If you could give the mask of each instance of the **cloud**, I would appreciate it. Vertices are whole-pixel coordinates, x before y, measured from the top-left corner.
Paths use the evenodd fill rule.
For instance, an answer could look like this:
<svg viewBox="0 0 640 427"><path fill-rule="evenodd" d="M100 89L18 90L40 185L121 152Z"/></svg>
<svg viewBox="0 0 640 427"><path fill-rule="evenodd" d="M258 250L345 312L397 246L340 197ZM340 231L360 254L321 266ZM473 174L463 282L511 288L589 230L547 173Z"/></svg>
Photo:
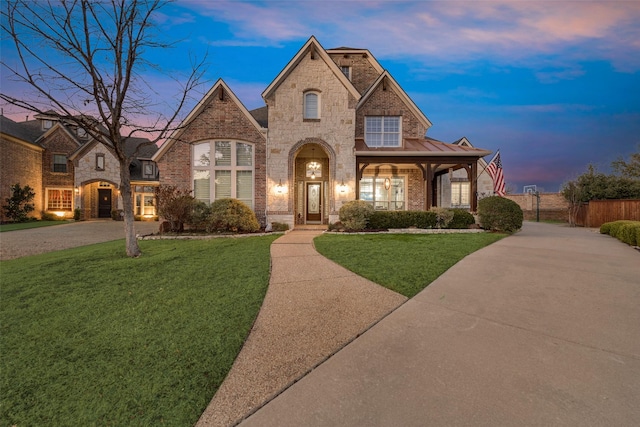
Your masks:
<svg viewBox="0 0 640 427"><path fill-rule="evenodd" d="M618 69L632 71L640 69L640 48L640 2L609 2L605 3L574 1L570 2L488 1L462 2L457 1L437 2L353 1L290 1L268 2L219 1L209 2L191 0L180 3L216 21L228 24L233 38L214 42L221 45L275 45L294 40L304 40L314 33L326 47L348 46L369 48L378 58L417 58L426 64L441 64L462 63L488 57L502 63L526 63L532 59L555 51L562 60L608 60ZM572 73L558 73L554 75L542 73L542 78L558 79L574 77Z"/></svg>

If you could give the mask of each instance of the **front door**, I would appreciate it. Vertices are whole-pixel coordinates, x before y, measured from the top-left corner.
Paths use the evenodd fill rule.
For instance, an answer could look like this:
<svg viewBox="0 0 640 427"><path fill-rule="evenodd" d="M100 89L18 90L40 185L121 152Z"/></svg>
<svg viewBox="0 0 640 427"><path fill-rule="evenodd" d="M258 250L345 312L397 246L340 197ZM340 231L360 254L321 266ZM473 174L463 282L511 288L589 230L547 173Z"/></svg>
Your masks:
<svg viewBox="0 0 640 427"><path fill-rule="evenodd" d="M306 219L307 222L316 222L320 223L322 219L321 211L322 207L322 200L321 183L316 182L307 183L307 196Z"/></svg>
<svg viewBox="0 0 640 427"><path fill-rule="evenodd" d="M111 189L98 189L98 218L111 218L112 202L112 193Z"/></svg>

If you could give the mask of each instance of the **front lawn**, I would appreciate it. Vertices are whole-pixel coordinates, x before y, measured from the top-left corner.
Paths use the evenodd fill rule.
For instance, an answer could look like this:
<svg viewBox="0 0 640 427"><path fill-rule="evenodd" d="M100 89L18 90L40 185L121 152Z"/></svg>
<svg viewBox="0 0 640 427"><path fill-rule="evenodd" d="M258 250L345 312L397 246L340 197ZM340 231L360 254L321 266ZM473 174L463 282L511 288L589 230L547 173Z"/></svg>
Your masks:
<svg viewBox="0 0 640 427"><path fill-rule="evenodd" d="M1 262L0 310L0 421L6 426L155 425L187 426L195 423L224 379L243 343L261 306L269 280L270 244L278 235L234 239L140 241L143 256L135 260L122 254L122 240Z"/></svg>
<svg viewBox="0 0 640 427"><path fill-rule="evenodd" d="M65 220L35 220L33 221L29 221L18 223L12 223L0 224L0 232L5 232L19 230L51 226L56 225L66 224L69 222Z"/></svg>
<svg viewBox="0 0 640 427"><path fill-rule="evenodd" d="M410 298L414 296L461 259L471 253L503 238L507 234L486 233L460 234L325 234L314 239L316 249L319 253L361 276Z"/></svg>

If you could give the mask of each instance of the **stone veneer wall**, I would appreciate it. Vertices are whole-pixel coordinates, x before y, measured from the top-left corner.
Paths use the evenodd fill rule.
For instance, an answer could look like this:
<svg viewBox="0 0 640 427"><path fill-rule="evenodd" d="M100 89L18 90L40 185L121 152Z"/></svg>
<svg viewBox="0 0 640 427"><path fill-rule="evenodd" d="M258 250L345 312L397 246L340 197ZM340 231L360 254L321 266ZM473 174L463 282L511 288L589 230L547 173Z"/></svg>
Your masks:
<svg viewBox="0 0 640 427"><path fill-rule="evenodd" d="M31 148L26 144L10 141L4 138L0 138L0 201L5 205L5 199L11 197L11 191L10 187L15 184L20 184L21 187L28 185L33 189L36 194L33 201L35 210L29 215L33 217L39 218L43 209L43 205L42 166L42 152L35 147ZM6 219L3 215L2 220Z"/></svg>
<svg viewBox="0 0 640 427"><path fill-rule="evenodd" d="M308 52L267 101L269 109L269 134L267 158L267 220L288 223L292 228L294 224L294 203L297 197L295 193L292 158L297 154L293 148L303 149L304 143L326 144L325 154L329 157L334 156L335 162L335 170L330 170L328 174L330 180L328 202L332 208L327 221L333 222L337 221L337 213L343 202L355 199L355 157L354 153L355 109L356 100L342 84L323 60L318 58L312 60ZM321 111L319 120L303 120L303 92L311 89L319 91ZM347 193L337 195L335 188L343 179L348 188ZM288 186L285 194L277 194L276 187L280 180Z"/></svg>
<svg viewBox="0 0 640 427"><path fill-rule="evenodd" d="M241 108L234 103L226 91L220 100L220 91L224 90L221 85L209 98L201 111L188 125L180 137L157 162L160 174L160 185L174 185L181 189L193 189L191 178L192 167L191 154L191 144L211 140L238 140L253 143L255 164L254 169L254 210L260 223L265 225L266 197L266 136L256 128L246 116Z"/></svg>
<svg viewBox="0 0 640 427"><path fill-rule="evenodd" d="M438 206L445 207L451 207L451 181L449 178L449 174L443 174L438 181ZM478 163L478 168L480 173L477 184L478 200L493 195L493 180L487 172L482 170L482 166ZM466 169L458 169L452 173L452 178L457 179L468 180Z"/></svg>

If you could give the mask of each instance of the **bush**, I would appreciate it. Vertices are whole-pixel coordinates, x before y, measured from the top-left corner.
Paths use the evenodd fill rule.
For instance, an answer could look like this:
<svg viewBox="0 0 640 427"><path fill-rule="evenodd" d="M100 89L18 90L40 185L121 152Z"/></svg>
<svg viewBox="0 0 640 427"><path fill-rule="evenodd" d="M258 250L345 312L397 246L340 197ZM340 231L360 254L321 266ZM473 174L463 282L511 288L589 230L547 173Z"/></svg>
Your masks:
<svg viewBox="0 0 640 427"><path fill-rule="evenodd" d="M207 231L228 232L241 232L248 233L260 231L260 225L253 211L245 204L238 200L227 198L216 200L211 206L211 213L207 227Z"/></svg>
<svg viewBox="0 0 640 427"><path fill-rule="evenodd" d="M481 226L485 229L495 231L512 233L518 230L522 227L523 219L523 211L516 202L499 196L493 196L481 199L478 203L478 213Z"/></svg>
<svg viewBox="0 0 640 427"><path fill-rule="evenodd" d="M271 224L273 233L274 232L283 232L289 230L289 226L287 223L273 222Z"/></svg>
<svg viewBox="0 0 640 427"><path fill-rule="evenodd" d="M435 212L429 211L376 211L371 216L368 228L377 230L381 230L395 228L411 228L430 229L436 227L436 216Z"/></svg>
<svg viewBox="0 0 640 427"><path fill-rule="evenodd" d="M181 190L174 186L166 185L162 185L155 190L157 202L158 215L162 217L169 222L169 231L176 232L180 232L184 231L184 224L189 222L196 202L196 199L190 195L190 190Z"/></svg>
<svg viewBox="0 0 640 427"><path fill-rule="evenodd" d="M111 218L116 221L122 221L124 220L123 211L122 209L115 209L111 211Z"/></svg>
<svg viewBox="0 0 640 427"><path fill-rule="evenodd" d="M640 221L621 220L603 224L600 228L600 233L609 235L619 240L632 246L640 246Z"/></svg>
<svg viewBox="0 0 640 427"><path fill-rule="evenodd" d="M76 221L79 221L81 218L81 212L80 208L75 208L74 211L73 219Z"/></svg>
<svg viewBox="0 0 640 427"><path fill-rule="evenodd" d="M463 209L456 208L452 210L454 214L452 221L449 223L448 227L452 229L466 229L475 224L475 219L471 213Z"/></svg>
<svg viewBox="0 0 640 427"><path fill-rule="evenodd" d="M339 218L343 225L347 231L361 231L368 227L367 226L370 218L374 212L373 207L367 202L360 200L353 201L350 201L343 204L339 211Z"/></svg>
<svg viewBox="0 0 640 427"><path fill-rule="evenodd" d="M448 228L449 224L453 219L454 215L453 211L449 209L441 207L431 207L430 211L435 213L436 217L436 228L440 229L444 228Z"/></svg>
<svg viewBox="0 0 640 427"><path fill-rule="evenodd" d="M24 222L29 219L28 214L34 210L35 208L33 203L31 203L35 196L34 190L28 185L21 187L18 182L10 187L11 197L5 199L6 205L2 206L7 217L16 222Z"/></svg>
<svg viewBox="0 0 640 427"><path fill-rule="evenodd" d="M210 220L211 210L210 206L205 203L200 201L195 201L193 207L193 209L187 220L187 223L193 231L205 231L207 227Z"/></svg>

